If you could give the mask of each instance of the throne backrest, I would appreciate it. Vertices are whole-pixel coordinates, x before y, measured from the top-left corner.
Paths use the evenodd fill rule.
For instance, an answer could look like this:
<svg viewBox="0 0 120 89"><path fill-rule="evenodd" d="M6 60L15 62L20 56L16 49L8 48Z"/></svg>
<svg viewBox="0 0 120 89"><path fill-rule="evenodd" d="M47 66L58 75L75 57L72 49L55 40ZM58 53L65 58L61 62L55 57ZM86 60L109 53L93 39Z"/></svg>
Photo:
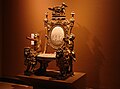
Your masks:
<svg viewBox="0 0 120 89"><path fill-rule="evenodd" d="M52 10L52 19L48 20L48 13L46 13L44 21L44 25L46 32L46 39L45 44L44 53L46 52L47 48L48 45L52 47L53 49L57 49L63 47L65 45L65 41L62 39L69 37L69 36L71 33L72 27L73 29L74 21L74 13L71 13L72 17L71 15L71 18L69 22L66 18L65 11L65 7L68 7L66 6L65 5L63 9L63 5L65 4L62 4L62 5L51 8L47 8L50 10ZM62 10L56 13L53 12L57 12L54 10L58 10L53 8L62 8ZM64 15L63 13L64 10Z"/></svg>

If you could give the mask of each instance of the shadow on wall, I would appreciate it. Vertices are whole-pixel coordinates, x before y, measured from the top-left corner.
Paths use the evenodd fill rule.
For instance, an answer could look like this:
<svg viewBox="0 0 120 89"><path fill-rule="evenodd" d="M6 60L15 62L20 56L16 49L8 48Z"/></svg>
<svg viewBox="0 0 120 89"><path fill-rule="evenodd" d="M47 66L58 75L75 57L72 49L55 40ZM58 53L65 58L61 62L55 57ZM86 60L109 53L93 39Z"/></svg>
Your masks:
<svg viewBox="0 0 120 89"><path fill-rule="evenodd" d="M82 71L86 73L87 73L87 85L88 87L92 87L94 89L99 89L100 87L100 73L102 72L101 67L103 65L105 58L101 50L102 50L102 46L100 42L97 38L97 36L93 35L86 27L82 27L79 23L76 22L76 26L75 24L74 31L72 32L74 32L76 37L75 42L75 47L77 62L73 65L75 65L74 70L77 71Z"/></svg>

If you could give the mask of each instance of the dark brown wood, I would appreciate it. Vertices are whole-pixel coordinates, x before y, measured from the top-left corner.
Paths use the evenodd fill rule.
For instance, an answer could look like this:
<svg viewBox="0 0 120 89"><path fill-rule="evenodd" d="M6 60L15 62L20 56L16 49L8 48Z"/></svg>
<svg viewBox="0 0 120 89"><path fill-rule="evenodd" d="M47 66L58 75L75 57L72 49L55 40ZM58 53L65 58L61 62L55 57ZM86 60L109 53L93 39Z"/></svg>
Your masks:
<svg viewBox="0 0 120 89"><path fill-rule="evenodd" d="M40 88L45 89L86 89L86 74L84 73L79 72L75 72L74 74L75 75L67 78L68 79L62 80L57 80L51 77L41 76L37 76L33 75L29 76L22 75L18 75L17 78L21 79L21 80L30 84L33 86L33 89L42 89Z"/></svg>

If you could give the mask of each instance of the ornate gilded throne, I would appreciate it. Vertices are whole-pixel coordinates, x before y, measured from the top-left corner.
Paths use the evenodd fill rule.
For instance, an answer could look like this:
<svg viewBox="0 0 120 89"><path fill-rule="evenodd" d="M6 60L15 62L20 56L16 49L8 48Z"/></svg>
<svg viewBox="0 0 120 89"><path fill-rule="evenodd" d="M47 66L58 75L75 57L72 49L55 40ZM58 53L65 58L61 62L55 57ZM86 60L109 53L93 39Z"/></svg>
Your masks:
<svg viewBox="0 0 120 89"><path fill-rule="evenodd" d="M37 75L46 75L46 69L48 65L48 63L52 61L52 60L56 60L57 67L58 67L60 72L59 73L59 77L58 75L57 79L63 79L71 75L71 76L74 75L73 68L73 61L75 61L76 60L74 50L74 42L75 36L72 32L72 29L74 25L74 12L71 13L71 17L70 20L67 20L66 17L65 12L67 5L64 3L61 4L63 5L59 5L54 7L48 8L48 9L52 11L52 17L49 21L48 17L48 13L45 14L44 24L45 30L45 42L44 51L42 52L40 52L40 46L38 38L39 38L39 35L36 36L35 34L33 35L37 37L36 38L34 37L31 39L32 38L27 38L29 39L35 42L35 44L28 48L24 48L24 54L25 64L27 67L24 73L26 75L36 74ZM48 46L52 47L54 50L54 52L52 53L47 53L47 50ZM36 65L36 62L38 62L40 63L40 67L36 70L34 70L34 66ZM32 62L30 65L29 60L32 60L33 64ZM31 65L31 69L30 67Z"/></svg>

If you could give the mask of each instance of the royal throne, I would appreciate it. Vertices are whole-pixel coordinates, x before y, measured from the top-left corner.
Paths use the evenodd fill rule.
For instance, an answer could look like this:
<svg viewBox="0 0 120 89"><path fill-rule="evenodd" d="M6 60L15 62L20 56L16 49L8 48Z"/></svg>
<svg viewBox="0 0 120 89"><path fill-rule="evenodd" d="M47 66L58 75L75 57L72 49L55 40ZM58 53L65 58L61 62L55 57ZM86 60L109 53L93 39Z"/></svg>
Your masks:
<svg viewBox="0 0 120 89"><path fill-rule="evenodd" d="M33 51L36 51L34 52L30 49L32 48L26 48L24 49L25 61L26 64L26 60L33 60L34 64L31 69L27 66L27 69L25 71L25 75L30 74L27 72L31 71L33 74L40 75L44 75L46 74L46 70L48 66L48 63L52 61L52 60L56 60L57 67L59 68L59 76L56 78L61 79L63 79L71 75L71 76L74 75L73 68L73 61L75 61L76 60L74 50L74 41L75 37L73 33L72 34L72 30L74 23L74 12L71 13L71 17L70 20L67 20L66 17L65 12L67 5L64 3L61 4L63 5L59 5L54 7L48 8L51 12L52 10L52 16L50 20L48 18L48 13L45 14L44 24L45 30L45 42L44 51L42 52L39 51L39 45L38 47L37 45L38 49ZM48 46L52 47L52 48L54 51L55 52L47 53L47 50ZM34 65L35 67L36 62L38 62L40 63L40 67L36 70L34 70ZM37 44L38 40L37 38L37 40L33 39L35 40L32 39L32 41L36 41ZM32 56L29 54L33 53L33 55ZM28 65L29 64L28 61L27 62ZM33 47L32 49L34 49Z"/></svg>

